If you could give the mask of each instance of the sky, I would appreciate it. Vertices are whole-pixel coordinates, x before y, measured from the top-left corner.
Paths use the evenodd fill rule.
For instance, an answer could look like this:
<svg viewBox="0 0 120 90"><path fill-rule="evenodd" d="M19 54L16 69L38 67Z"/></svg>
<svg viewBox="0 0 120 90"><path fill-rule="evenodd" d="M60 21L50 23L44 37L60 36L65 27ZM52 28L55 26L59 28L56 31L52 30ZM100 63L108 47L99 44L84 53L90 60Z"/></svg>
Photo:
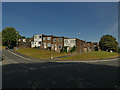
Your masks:
<svg viewBox="0 0 120 90"><path fill-rule="evenodd" d="M20 34L27 37L31 37L35 34L43 34L59 36L63 36L71 38L79 38L86 41L98 42L103 35L105 35L109 34L113 36L117 39L118 39L118 3L116 2L3 2L2 5L2 28L9 27L14 27L18 32L19 30ZM80 35L78 34L79 32L80 34Z"/></svg>

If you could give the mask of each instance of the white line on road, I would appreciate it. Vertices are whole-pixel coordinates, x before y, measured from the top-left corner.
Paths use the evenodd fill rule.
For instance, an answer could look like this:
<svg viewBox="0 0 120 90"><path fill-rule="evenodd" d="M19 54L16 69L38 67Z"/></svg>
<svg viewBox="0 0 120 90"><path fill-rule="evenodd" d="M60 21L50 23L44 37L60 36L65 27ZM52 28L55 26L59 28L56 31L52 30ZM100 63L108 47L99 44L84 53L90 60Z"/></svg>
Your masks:
<svg viewBox="0 0 120 90"><path fill-rule="evenodd" d="M60 60L62 61L54 61L57 62L62 62L66 63L71 62L81 62L86 63L93 62L97 62L110 61L114 61L119 59L113 59L109 60L99 60L87 61L66 61L68 60L64 61Z"/></svg>
<svg viewBox="0 0 120 90"><path fill-rule="evenodd" d="M14 60L9 59L9 61L10 61L16 64L17 63L21 65L21 66L31 70L36 70L36 68L32 68L22 64L22 63L14 61ZM7 59L9 58L5 56Z"/></svg>

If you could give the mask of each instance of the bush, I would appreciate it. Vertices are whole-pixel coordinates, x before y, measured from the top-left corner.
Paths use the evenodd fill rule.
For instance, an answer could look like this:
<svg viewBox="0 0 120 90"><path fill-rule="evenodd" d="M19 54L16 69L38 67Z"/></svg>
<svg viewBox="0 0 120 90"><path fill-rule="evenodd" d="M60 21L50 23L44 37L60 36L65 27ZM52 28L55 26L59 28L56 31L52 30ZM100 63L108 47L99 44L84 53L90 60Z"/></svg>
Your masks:
<svg viewBox="0 0 120 90"><path fill-rule="evenodd" d="M46 50L50 50L51 52L51 47L47 47Z"/></svg>
<svg viewBox="0 0 120 90"><path fill-rule="evenodd" d="M70 53L71 51L71 53L76 51L76 47L74 46L75 47L71 48Z"/></svg>
<svg viewBox="0 0 120 90"><path fill-rule="evenodd" d="M61 53L64 52L62 53L67 53L67 47L63 47L60 51Z"/></svg>

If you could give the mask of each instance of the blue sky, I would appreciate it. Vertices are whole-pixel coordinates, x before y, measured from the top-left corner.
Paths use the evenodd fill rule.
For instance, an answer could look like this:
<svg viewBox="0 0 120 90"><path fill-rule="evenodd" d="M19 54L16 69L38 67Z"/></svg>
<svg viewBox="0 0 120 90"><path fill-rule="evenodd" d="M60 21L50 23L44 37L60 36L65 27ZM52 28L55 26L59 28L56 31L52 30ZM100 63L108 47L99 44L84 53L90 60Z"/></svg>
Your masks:
<svg viewBox="0 0 120 90"><path fill-rule="evenodd" d="M46 3L40 2L15 2L3 2L2 5L2 13L3 17L2 18L3 20L2 25L3 23L2 28L8 27L12 27L16 28L16 30L20 32L21 35L28 37L32 37L34 33L35 34L45 34L49 35L50 34L58 36L64 36L72 38L79 38L83 40L97 42L99 41L101 36L108 34L110 34L114 36L116 38L118 38L118 6L117 2L100 2L96 3L90 2L75 2L77 3L71 2L57 2L59 3L51 2L44 2ZM80 33L80 35L77 34Z"/></svg>

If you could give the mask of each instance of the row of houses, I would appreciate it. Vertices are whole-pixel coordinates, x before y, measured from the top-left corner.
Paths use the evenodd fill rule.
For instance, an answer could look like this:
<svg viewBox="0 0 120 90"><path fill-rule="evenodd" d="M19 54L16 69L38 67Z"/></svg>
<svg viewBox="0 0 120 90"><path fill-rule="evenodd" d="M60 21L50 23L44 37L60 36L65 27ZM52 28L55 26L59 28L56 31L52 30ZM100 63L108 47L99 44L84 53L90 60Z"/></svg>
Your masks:
<svg viewBox="0 0 120 90"><path fill-rule="evenodd" d="M61 37L50 35L46 35L43 34L39 35L32 35L34 36L30 39L19 39L19 48L24 48L28 47L35 48L35 47L43 49L48 49L52 51L60 52L62 48L63 49L65 47L67 48L67 52L68 52L74 47L76 47L76 51L79 53L81 53L93 51L99 51L100 49L98 43L88 42L81 40L77 38L73 38Z"/></svg>

